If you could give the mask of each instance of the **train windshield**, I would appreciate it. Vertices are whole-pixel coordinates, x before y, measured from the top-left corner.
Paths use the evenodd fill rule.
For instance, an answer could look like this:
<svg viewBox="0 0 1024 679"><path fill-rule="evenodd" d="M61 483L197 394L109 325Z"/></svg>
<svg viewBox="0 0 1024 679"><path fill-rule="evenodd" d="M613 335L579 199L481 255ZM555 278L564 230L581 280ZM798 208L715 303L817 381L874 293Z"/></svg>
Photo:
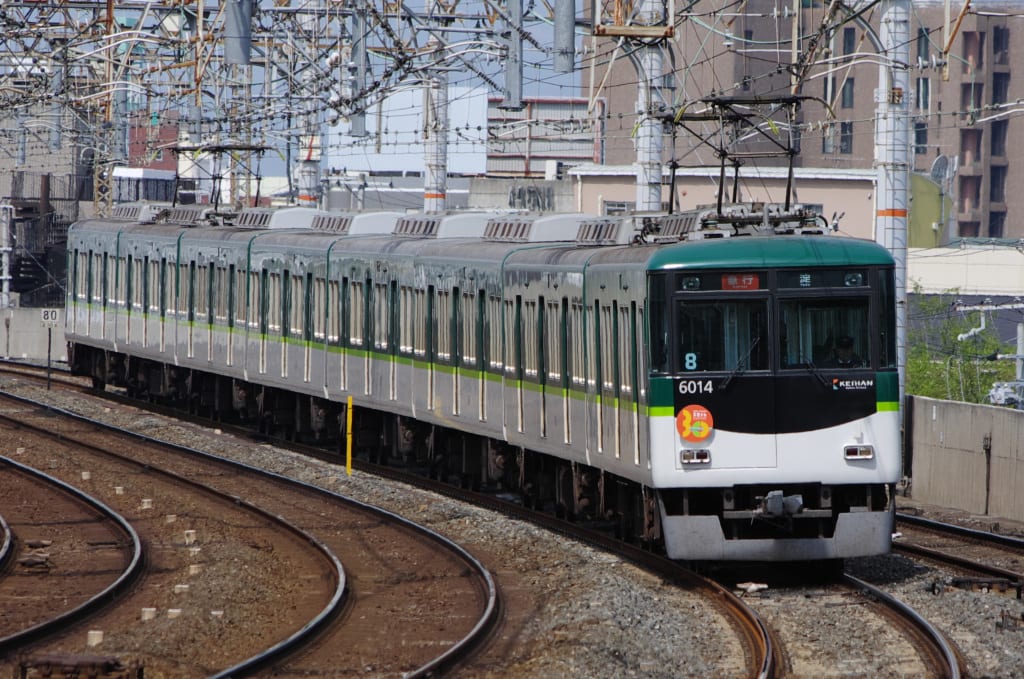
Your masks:
<svg viewBox="0 0 1024 679"><path fill-rule="evenodd" d="M679 302L677 316L680 354L683 371L768 370L771 347L770 336L768 330L768 300L740 300L696 302Z"/></svg>
<svg viewBox="0 0 1024 679"><path fill-rule="evenodd" d="M849 298L786 299L780 301L780 350L782 367L813 365L819 367L852 368L864 367L868 364L871 353L870 340L869 299L865 296Z"/></svg>

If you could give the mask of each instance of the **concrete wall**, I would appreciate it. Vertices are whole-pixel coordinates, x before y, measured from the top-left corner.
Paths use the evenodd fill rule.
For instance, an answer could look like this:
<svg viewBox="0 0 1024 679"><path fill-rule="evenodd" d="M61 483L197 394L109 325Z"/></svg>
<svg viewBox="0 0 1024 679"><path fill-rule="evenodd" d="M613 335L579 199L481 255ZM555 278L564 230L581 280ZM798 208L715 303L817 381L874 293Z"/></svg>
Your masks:
<svg viewBox="0 0 1024 679"><path fill-rule="evenodd" d="M911 496L919 502L964 510L975 514L1024 520L1024 435L1024 412L1000 407L912 397L911 406L912 483Z"/></svg>
<svg viewBox="0 0 1024 679"><path fill-rule="evenodd" d="M0 316L4 320L0 324L0 353L4 358L46 361L47 357L48 337L48 328L42 325L42 310L38 308L9 308L0 310ZM64 310L59 309L60 320L58 326L50 329L49 343L52 362L67 361L67 348L63 330Z"/></svg>

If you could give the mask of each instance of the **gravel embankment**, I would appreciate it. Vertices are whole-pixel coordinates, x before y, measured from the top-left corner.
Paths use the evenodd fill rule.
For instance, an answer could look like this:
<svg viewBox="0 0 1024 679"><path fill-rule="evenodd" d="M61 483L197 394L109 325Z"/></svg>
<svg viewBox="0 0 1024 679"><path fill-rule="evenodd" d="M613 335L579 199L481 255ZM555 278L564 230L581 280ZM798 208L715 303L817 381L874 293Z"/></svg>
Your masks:
<svg viewBox="0 0 1024 679"><path fill-rule="evenodd" d="M208 450L316 484L409 517L461 543L491 568L505 596L516 602L503 632L478 664L463 675L475 677L536 676L641 677L737 677L746 673L737 637L711 605L619 559L501 515L358 472L347 478L342 465L330 465L289 452L139 412L115 410L93 400L53 392L49 397L65 408L130 426L149 435ZM885 587L942 629L968 660L969 676L1005 678L1024 676L1024 602L1005 595L954 590L932 595L933 582L949 580L953 574L895 555L847 561L848 572ZM816 644L825 643L837 649L873 644L869 636L858 643L855 625L824 625L813 609L817 604L812 596L792 598L814 630ZM956 519L983 529L995 521L931 508L921 510L942 520ZM821 666L821 677L863 676L863 671L838 662L834 667ZM34 397L47 394L44 390L7 378L0 380L0 389L31 392ZM914 504L910 499L899 498L901 510ZM1005 533L1013 530L1011 522L999 522ZM1019 623L1005 626L1004 619ZM796 656L801 649L788 648Z"/></svg>

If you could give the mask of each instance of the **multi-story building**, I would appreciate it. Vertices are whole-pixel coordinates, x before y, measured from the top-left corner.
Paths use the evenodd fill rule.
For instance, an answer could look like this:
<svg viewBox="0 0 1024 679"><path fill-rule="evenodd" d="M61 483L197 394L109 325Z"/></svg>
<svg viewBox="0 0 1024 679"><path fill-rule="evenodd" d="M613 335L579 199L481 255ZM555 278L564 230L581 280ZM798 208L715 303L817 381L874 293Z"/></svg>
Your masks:
<svg viewBox="0 0 1024 679"><path fill-rule="evenodd" d="M873 167L876 99L881 65L878 42L881 8L826 17L830 3L802 0L795 27L791 6L765 0L748 0L737 13L690 15L665 43L666 65L663 92L666 111L671 115L685 106L687 114L704 109L700 100L713 96L768 100L794 94L802 97L797 134L796 166L867 170ZM1024 50L1014 50L1006 1L990 0L973 3L958 25L948 27L950 50L945 56L944 6L939 1L914 1L910 13L909 92L903 93L910 125L911 171L935 177L942 185L940 195L953 197L953 209L940 227L944 242L959 237L1024 238L1024 222L1011 216L1024 214L1024 196L1007 189L1024 178L1024 156L1008 153L1008 139L1024 135L1024 123L1011 103L1024 98L1024 80L1011 78L1014 63L1024 73ZM608 99L606 150L609 158L634 158L638 74L613 41L607 39L598 52L597 63L614 62L605 76L589 79L603 85L591 93ZM664 161L686 166L718 165L718 159L708 142L715 139L716 120L677 129L665 145ZM769 105L750 106L752 124L764 124L771 115ZM760 165L785 164L786 158L750 160ZM791 64L807 62L812 65L797 75ZM750 150L752 143L744 142L733 148Z"/></svg>

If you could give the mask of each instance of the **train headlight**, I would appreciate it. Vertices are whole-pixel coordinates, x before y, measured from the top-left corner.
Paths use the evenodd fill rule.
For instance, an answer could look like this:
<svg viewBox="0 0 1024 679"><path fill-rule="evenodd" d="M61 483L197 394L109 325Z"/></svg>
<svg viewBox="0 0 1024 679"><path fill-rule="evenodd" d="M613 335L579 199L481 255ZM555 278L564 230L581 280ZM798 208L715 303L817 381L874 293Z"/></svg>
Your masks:
<svg viewBox="0 0 1024 679"><path fill-rule="evenodd" d="M701 286L701 280L699 276L686 276L682 278L681 286L683 290L690 291L700 290Z"/></svg>
<svg viewBox="0 0 1024 679"><path fill-rule="evenodd" d="M864 277L862 273L846 273L844 277L844 285L847 287L859 287L864 285Z"/></svg>
<svg viewBox="0 0 1024 679"><path fill-rule="evenodd" d="M874 458L874 450L872 445L849 445L844 448L844 457L848 460L866 460Z"/></svg>
<svg viewBox="0 0 1024 679"><path fill-rule="evenodd" d="M707 449L685 449L680 451L680 462L685 465L690 464L709 464L711 460L711 452Z"/></svg>

